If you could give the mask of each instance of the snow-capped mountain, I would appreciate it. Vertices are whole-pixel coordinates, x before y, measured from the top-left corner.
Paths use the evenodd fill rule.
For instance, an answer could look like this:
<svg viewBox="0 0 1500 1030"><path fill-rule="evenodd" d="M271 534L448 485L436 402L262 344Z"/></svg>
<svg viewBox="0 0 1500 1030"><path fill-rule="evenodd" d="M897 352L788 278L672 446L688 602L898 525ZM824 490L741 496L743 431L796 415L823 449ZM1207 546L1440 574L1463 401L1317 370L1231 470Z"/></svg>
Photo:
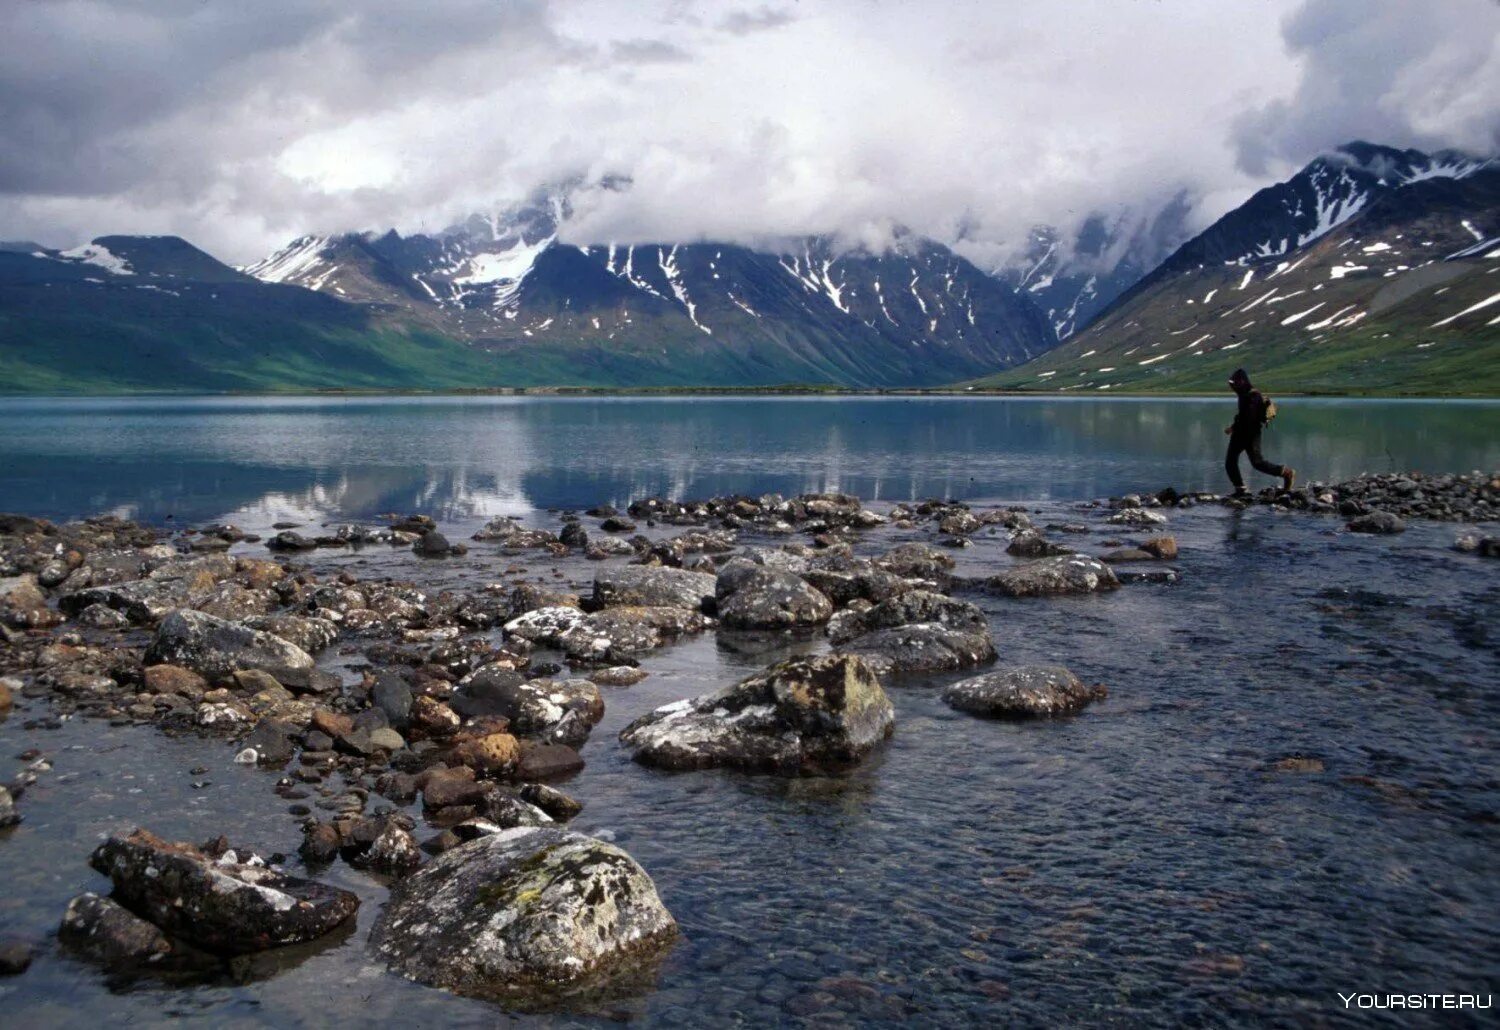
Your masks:
<svg viewBox="0 0 1500 1030"><path fill-rule="evenodd" d="M1317 240L1356 215L1375 198L1408 184L1434 178L1461 179L1490 164L1491 160L1448 150L1430 154L1353 141L1313 160L1291 179L1263 189L1177 250L1143 280L1142 285L1199 266L1231 263L1241 265L1283 255Z"/></svg>
<svg viewBox="0 0 1500 1030"><path fill-rule="evenodd" d="M1356 389L1485 392L1500 382L1500 161L1450 153L1430 155L1353 143L1314 161L1285 183L1262 190L1182 248L1086 329L1043 357L986 381L988 385L1056 390L1216 389L1237 364L1251 368L1271 390L1342 390Z"/></svg>
<svg viewBox="0 0 1500 1030"><path fill-rule="evenodd" d="M1111 213L1092 213L1069 239L1049 225L1033 228L1026 248L1014 259L993 270L995 275L1029 297L1045 311L1060 341L1085 327L1101 311L1153 269L1190 236L1186 221L1190 207L1183 192L1159 208L1124 207Z"/></svg>
<svg viewBox="0 0 1500 1030"><path fill-rule="evenodd" d="M576 246L558 238L572 212L566 192L549 190L496 215L476 215L436 235L360 234L302 238L243 271L264 281L295 284L349 301L398 311L487 350L551 344L613 349L620 355L685 346L682 361L728 360L736 376L756 382L816 381L866 385L929 385L1019 363L1055 345L1055 334L1035 304L946 247L909 236L885 254L841 249L825 238L810 238L771 252L717 243Z"/></svg>

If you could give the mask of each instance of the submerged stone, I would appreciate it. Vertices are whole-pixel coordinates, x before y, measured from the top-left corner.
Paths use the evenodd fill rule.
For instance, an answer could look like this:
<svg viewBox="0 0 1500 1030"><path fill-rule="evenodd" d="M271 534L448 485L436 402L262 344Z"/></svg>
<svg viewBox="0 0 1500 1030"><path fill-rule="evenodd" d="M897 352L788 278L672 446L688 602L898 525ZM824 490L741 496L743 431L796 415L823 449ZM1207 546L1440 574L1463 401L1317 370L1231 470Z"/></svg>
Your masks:
<svg viewBox="0 0 1500 1030"><path fill-rule="evenodd" d="M949 706L961 711L994 718L1029 718L1071 714L1093 701L1107 696L1107 689L1086 684L1063 666L1013 666L951 684L942 691L942 698Z"/></svg>

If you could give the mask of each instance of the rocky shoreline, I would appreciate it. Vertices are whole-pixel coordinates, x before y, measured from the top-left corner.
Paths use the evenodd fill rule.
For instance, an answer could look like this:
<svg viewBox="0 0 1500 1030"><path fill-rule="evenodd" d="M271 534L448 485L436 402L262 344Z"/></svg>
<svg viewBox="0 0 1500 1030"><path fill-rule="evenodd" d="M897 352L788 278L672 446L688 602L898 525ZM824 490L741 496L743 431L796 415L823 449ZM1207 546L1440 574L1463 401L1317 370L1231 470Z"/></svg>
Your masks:
<svg viewBox="0 0 1500 1030"><path fill-rule="evenodd" d="M20 694L37 726L77 715L222 738L237 761L280 771L273 785L303 829L301 856L310 873L340 860L393 878L371 948L398 972L422 982L527 1007L649 970L671 945L676 926L645 870L613 845L563 829L583 804L549 783L580 769L610 693L642 678L654 650L691 635L799 635L827 643L829 654L780 662L727 688L656 709L628 725L619 741L641 763L672 769L715 767L794 776L835 774L864 760L900 725L886 688L939 674L960 677L942 695L955 710L997 719L1066 716L1106 694L1060 667L1000 667L985 615L969 597L1036 598L1174 581L1182 572L1169 513L1195 505L1268 506L1326 516L1351 532L1399 533L1412 518L1487 524L1500 516L1500 478L1473 476L1375 476L1242 500L1167 490L1076 506L1077 521L1035 525L1025 507L981 508L941 500L876 508L842 494L673 501L657 498L561 516L551 530L496 518L465 543L452 542L426 517L394 516L378 527L338 526L317 534L286 525L264 542L223 524L170 534L111 517L61 525L22 516L0 516L0 713ZM357 898L281 870L285 859L220 839L198 846L169 843L140 828L109 839L92 858L115 888L111 898L85 893L59 914L63 946L112 970L240 955L332 933L351 918ZM409 579L313 569L313 558L373 548L409 555ZM954 557L978 534L1001 534L1015 562L978 577L959 574ZM47 755L30 754L21 776L0 790L0 827L24 819L27 784L50 769ZM449 563L509 561L500 579L471 589L445 586L437 572ZM586 589L520 564L571 561L592 569ZM1491 558L1500 553L1495 536L1465 534L1453 546ZM25 944L4 966L23 970Z"/></svg>

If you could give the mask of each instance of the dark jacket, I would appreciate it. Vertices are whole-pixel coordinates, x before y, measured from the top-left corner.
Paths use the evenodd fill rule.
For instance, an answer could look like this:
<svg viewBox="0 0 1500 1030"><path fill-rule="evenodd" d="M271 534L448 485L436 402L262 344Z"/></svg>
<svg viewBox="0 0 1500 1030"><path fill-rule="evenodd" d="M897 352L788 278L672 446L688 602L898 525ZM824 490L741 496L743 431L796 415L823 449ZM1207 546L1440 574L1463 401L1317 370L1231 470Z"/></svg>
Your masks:
<svg viewBox="0 0 1500 1030"><path fill-rule="evenodd" d="M1254 389L1247 373L1242 369L1237 369L1228 382L1237 395L1238 406L1232 429L1235 436L1246 437L1258 435L1263 426L1266 407L1265 397L1258 391Z"/></svg>

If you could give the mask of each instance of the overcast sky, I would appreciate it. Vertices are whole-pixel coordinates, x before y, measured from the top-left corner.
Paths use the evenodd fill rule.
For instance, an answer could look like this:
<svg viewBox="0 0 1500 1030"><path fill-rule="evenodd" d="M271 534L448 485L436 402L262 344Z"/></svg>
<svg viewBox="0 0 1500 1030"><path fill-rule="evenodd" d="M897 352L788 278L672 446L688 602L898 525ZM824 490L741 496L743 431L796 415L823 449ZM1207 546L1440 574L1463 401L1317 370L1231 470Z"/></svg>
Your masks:
<svg viewBox="0 0 1500 1030"><path fill-rule="evenodd" d="M1145 211L1187 188L1200 225L1328 147L1352 138L1428 148L1453 146L1491 153L1500 145L1500 5L1493 0L1028 0L768 0L764 3L584 0L7 0L0 4L0 236L68 246L107 232L180 233L231 262L249 261L300 233L372 228L440 229L467 211L489 210L545 181L628 174L632 190L593 196L569 231L577 242L738 239L830 232L877 245L896 223L947 241L963 235L975 256L1001 255L1037 223L1071 226L1090 211L1128 205Z"/></svg>

